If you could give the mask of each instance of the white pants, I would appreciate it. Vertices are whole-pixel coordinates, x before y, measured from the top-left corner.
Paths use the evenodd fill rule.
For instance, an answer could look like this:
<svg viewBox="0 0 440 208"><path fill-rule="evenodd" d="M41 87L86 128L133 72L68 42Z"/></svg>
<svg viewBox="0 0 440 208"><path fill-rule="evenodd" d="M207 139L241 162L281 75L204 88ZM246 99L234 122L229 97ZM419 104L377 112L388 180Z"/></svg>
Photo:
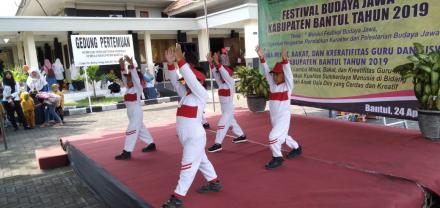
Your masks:
<svg viewBox="0 0 440 208"><path fill-rule="evenodd" d="M205 131L201 125L196 127L178 128L178 133L180 141L183 147L183 155L181 163L181 167L180 176L177 186L174 193L184 197L187 193L193 181L198 170L200 170L207 181L211 181L217 179L217 175L212 164L208 159L205 151L206 139L206 135Z"/></svg>
<svg viewBox="0 0 440 208"><path fill-rule="evenodd" d="M271 115L271 120L273 128L272 129L269 135L269 142L270 148L272 152L273 157L282 157L281 147L285 142L291 149L295 149L299 147L298 143L290 136L288 134L289 129L290 125L290 112L285 112L287 113L280 113L277 115Z"/></svg>
<svg viewBox="0 0 440 208"><path fill-rule="evenodd" d="M221 103L221 107L222 115L218 123L218 129L216 133L216 136L215 143L219 144L223 144L222 143L230 127L232 126L232 130L235 136L240 136L244 135L243 131L242 130L235 119L233 113L234 115L234 107L232 103Z"/></svg>
<svg viewBox="0 0 440 208"><path fill-rule="evenodd" d="M129 119L129 122L126 133L126 137L125 141L124 150L128 152L132 152L134 149L136 142L138 138L145 142L147 144L154 143L153 138L146 127L143 122L143 113L141 107L135 102L130 103L126 102L128 119Z"/></svg>

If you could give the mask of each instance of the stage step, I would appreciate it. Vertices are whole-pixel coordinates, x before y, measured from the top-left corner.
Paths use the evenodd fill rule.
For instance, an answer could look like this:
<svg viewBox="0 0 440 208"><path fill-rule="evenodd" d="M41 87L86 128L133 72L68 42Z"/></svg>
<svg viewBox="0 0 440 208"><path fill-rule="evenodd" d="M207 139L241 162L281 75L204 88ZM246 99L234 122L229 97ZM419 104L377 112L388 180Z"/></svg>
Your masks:
<svg viewBox="0 0 440 208"><path fill-rule="evenodd" d="M52 169L67 166L69 165L69 162L67 154L62 148L60 145L56 145L45 148L37 149L36 148L35 153L36 159L40 169L46 170L47 169Z"/></svg>

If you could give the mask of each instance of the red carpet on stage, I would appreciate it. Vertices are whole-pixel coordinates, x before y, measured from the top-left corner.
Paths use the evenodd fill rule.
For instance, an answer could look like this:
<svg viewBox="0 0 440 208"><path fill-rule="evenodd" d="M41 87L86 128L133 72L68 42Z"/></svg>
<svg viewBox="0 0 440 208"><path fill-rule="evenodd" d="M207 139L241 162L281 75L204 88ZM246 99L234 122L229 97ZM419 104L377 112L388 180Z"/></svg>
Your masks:
<svg viewBox="0 0 440 208"><path fill-rule="evenodd" d="M344 165L351 168L367 171L371 171L387 175L399 177L414 181L430 189L440 195L440 177L438 177L440 170L439 162L440 156L440 143L427 140L423 138L419 131L387 127L370 124L350 122L323 118L294 115L291 121L290 135L302 145L306 157L314 158ZM270 123L269 113L257 114L258 115L243 111L236 117L239 123L247 123L251 121L257 123ZM253 129L246 131L250 138L260 142L267 143L267 137L268 133L262 135L255 130L264 128L263 132L270 132L271 126L261 126L255 124Z"/></svg>
<svg viewBox="0 0 440 208"><path fill-rule="evenodd" d="M271 157L267 137L271 128L268 113L255 114L244 111L237 111L236 118L251 141L243 144L231 144L231 138L225 138L223 152L208 155L215 168L225 189L220 192L203 195L196 193L195 189L205 183L201 173L198 174L184 201L186 207L339 207L421 207L424 202L424 191L414 181L438 193L440 188L438 173L439 169L435 164L440 155L440 146L436 143L430 142L421 138L419 133L412 131L378 127L370 125L299 116L293 117L291 132L303 147L304 156L291 160L286 160L283 166L273 171L264 170L264 165ZM180 170L181 146L176 135L174 121L167 125L149 126L159 151L151 153L140 153L144 143L139 141L130 161L115 161L113 157L123 149L124 133L113 133L77 136L63 139L69 141L69 145L83 154L109 175L148 204L157 207L166 200L175 188ZM215 137L214 129L207 131L208 139L207 147L212 145ZM212 127L216 126L218 115L209 118Z"/></svg>

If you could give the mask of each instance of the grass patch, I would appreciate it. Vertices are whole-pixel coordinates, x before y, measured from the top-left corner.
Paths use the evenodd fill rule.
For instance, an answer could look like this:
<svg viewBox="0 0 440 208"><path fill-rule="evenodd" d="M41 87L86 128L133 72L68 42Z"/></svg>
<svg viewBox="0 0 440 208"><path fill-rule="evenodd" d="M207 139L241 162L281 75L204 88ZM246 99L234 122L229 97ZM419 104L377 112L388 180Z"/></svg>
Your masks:
<svg viewBox="0 0 440 208"><path fill-rule="evenodd" d="M118 103L118 102L123 100L122 97L91 97L92 106L93 105L99 106L102 105L108 105ZM89 104L88 98L87 98L84 99L79 100L75 101L65 102L65 106L87 107L89 106Z"/></svg>

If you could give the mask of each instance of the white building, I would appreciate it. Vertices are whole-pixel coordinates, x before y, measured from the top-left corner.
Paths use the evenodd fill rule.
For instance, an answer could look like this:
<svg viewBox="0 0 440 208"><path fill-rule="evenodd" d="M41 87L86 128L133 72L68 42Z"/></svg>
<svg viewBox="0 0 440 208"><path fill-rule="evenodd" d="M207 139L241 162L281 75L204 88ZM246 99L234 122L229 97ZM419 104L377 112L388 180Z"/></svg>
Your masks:
<svg viewBox="0 0 440 208"><path fill-rule="evenodd" d="M204 13L204 0L38 0L22 0L15 17L0 17L0 58L7 64L21 65L26 64L33 68L38 68L43 62L44 58L48 58L52 61L59 57L66 66L70 66L73 58L69 48L71 34L133 34L136 58L148 66L165 61L163 54L164 50L178 42L183 42L187 48L194 51L195 56L199 56L201 62L206 61L205 55L209 52L209 43L212 51L217 51L224 47L230 47L230 56L231 64L235 64L240 56L246 51L245 56L248 63L252 63L252 59L257 57L253 49L258 43L258 26L257 21L258 13L257 0L206 0L208 11L207 20L209 31L209 40L206 31L206 25Z"/></svg>

